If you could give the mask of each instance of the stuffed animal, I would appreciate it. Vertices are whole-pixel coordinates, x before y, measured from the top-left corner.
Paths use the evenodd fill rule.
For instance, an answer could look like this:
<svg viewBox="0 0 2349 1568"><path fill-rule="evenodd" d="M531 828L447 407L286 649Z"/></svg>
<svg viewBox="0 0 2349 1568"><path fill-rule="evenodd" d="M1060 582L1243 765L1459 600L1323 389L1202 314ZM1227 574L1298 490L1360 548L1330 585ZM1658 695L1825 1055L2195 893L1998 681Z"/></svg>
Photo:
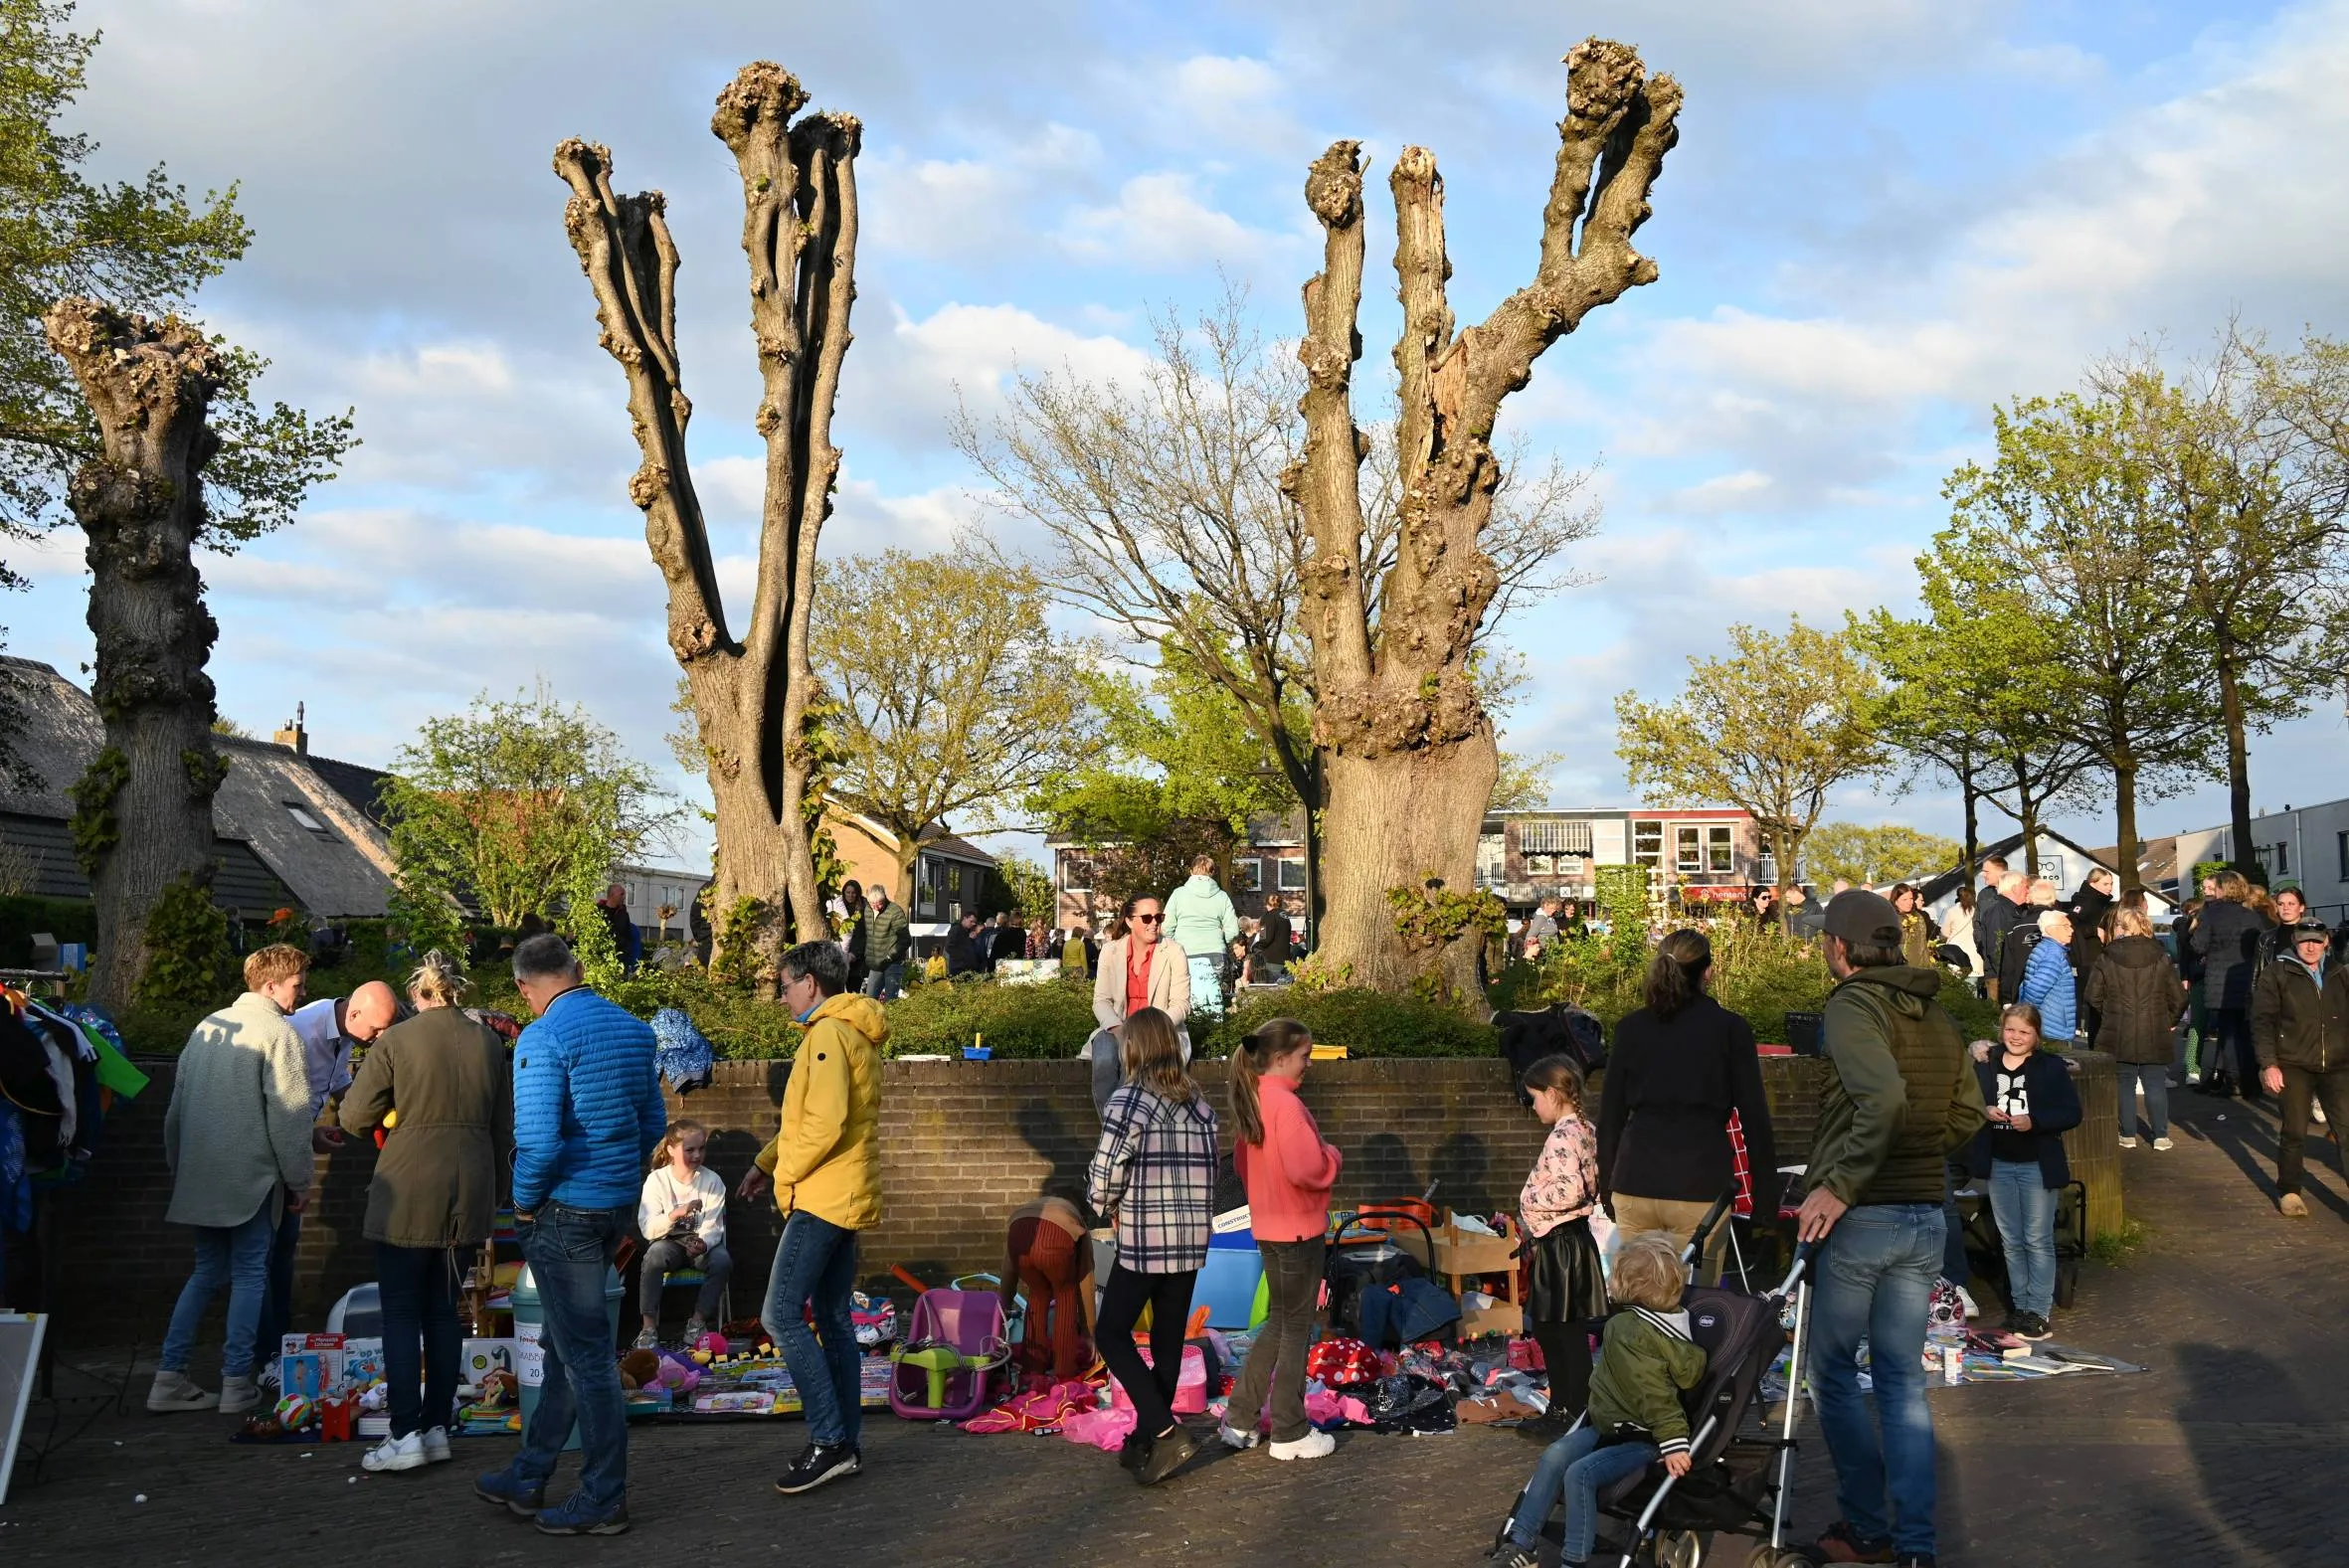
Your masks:
<svg viewBox="0 0 2349 1568"><path fill-rule="evenodd" d="M730 1351L729 1341L724 1334L716 1331L711 1331L703 1333L692 1347L695 1351L704 1353L712 1359L726 1357Z"/></svg>
<svg viewBox="0 0 2349 1568"><path fill-rule="evenodd" d="M657 1352L648 1348L634 1348L625 1353L620 1360L620 1371L625 1385L631 1389L641 1389L658 1380L661 1358Z"/></svg>
<svg viewBox="0 0 2349 1568"><path fill-rule="evenodd" d="M667 1389L673 1394L690 1394L699 1384L702 1374L698 1365L669 1354L662 1354L656 1381L658 1385Z"/></svg>

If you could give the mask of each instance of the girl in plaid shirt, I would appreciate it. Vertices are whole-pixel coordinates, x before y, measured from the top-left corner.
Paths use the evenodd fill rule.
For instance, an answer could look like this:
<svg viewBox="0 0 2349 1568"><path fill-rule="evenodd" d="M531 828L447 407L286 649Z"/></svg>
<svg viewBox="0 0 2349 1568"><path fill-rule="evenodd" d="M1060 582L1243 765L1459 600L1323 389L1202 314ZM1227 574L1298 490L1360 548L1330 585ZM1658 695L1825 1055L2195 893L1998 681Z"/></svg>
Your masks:
<svg viewBox="0 0 2349 1568"><path fill-rule="evenodd" d="M1099 1353L1136 1408L1139 1443L1121 1461L1136 1466L1140 1483L1153 1484L1171 1475L1196 1452L1197 1441L1172 1414L1195 1279L1207 1259L1217 1161L1216 1119L1185 1070L1174 1022L1163 1010L1142 1007L1128 1016L1121 1029L1121 1060L1126 1078L1104 1107L1102 1135L1089 1168L1089 1199L1095 1212L1116 1217L1118 1255L1101 1299L1096 1330ZM1152 1311L1152 1365L1144 1364L1132 1332L1145 1306Z"/></svg>

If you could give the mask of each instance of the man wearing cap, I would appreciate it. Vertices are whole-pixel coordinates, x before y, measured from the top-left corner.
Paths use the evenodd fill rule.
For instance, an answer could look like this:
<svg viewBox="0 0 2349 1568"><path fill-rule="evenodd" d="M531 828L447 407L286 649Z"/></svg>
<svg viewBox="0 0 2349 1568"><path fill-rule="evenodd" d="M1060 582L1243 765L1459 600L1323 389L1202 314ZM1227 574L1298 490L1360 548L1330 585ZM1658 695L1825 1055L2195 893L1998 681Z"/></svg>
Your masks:
<svg viewBox="0 0 2349 1568"><path fill-rule="evenodd" d="M1940 973L1904 963L1899 916L1888 899L1862 888L1835 895L1824 913L1824 957L1837 984L1825 1005L1821 1044L1831 1065L1797 1227L1801 1240L1816 1244L1812 1387L1838 1480L1842 1517L1817 1542L1813 1555L1825 1562L1875 1562L1928 1568L1935 1562L1934 1447L1921 1363L1930 1294L1941 1271L1946 1232L1943 1209L1945 1157L1971 1140L1985 1121L1982 1097L1960 1031L1936 1002ZM1871 1339L1875 1414L1860 1386L1859 1345Z"/></svg>
<svg viewBox="0 0 2349 1568"><path fill-rule="evenodd" d="M2253 987L2252 1034L2263 1088L2280 1097L2281 1121L2277 1158L2278 1211L2286 1217L2304 1217L2307 1211L2300 1189L2311 1099L2320 1102L2332 1127L2349 1127L2349 982L2329 958L2330 933L2319 921L2303 920L2292 929L2290 948L2260 969Z"/></svg>

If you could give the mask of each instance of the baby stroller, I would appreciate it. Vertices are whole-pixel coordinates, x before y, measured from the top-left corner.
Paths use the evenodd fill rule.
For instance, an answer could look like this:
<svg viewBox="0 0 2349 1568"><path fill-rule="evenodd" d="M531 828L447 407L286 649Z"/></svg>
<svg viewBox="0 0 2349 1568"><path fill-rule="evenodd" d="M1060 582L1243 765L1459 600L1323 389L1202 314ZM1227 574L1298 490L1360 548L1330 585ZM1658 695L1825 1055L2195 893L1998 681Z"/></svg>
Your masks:
<svg viewBox="0 0 2349 1568"><path fill-rule="evenodd" d="M1793 1431L1808 1314L1810 1245L1802 1245L1783 1283L1764 1296L1691 1285L1683 1294L1694 1341L1708 1353L1708 1374L1690 1398L1692 1470L1684 1478L1671 1478L1658 1463L1602 1491L1594 1560L1607 1551L1620 1551L1620 1568L1693 1568L1705 1561L1714 1532L1752 1536L1760 1542L1746 1560L1747 1568L1810 1568L1807 1555L1785 1545L1785 1503L1796 1446ZM1793 1349L1783 1424L1778 1432L1741 1430L1756 1401L1761 1378L1791 1337ZM1734 1198L1733 1188L1713 1205L1682 1256L1692 1266ZM1503 1536L1527 1508L1552 1506L1522 1492L1502 1528ZM1562 1537L1562 1521L1545 1518L1541 1532L1554 1541ZM1791 1336L1784 1321L1791 1303Z"/></svg>

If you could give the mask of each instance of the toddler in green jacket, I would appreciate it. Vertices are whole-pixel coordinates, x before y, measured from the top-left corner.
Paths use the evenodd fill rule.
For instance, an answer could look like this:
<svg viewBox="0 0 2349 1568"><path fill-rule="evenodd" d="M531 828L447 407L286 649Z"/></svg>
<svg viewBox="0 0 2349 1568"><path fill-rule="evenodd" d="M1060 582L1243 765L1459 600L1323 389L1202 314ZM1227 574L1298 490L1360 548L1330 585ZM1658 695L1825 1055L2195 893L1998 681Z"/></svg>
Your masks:
<svg viewBox="0 0 2349 1568"><path fill-rule="evenodd" d="M1707 1355L1691 1338L1688 1314L1681 1305L1686 1277L1678 1240L1669 1232L1648 1231L1623 1242L1609 1278L1609 1296L1621 1308L1608 1318L1589 1387L1588 1422L1544 1450L1528 1490L1527 1501L1493 1553L1501 1568L1536 1568L1537 1532L1554 1498L1562 1500L1565 1512L1560 1568L1580 1568L1594 1547L1598 1494L1615 1482L1661 1460L1672 1477L1686 1476L1691 1466L1689 1419L1681 1395L1701 1384L1707 1369Z"/></svg>

